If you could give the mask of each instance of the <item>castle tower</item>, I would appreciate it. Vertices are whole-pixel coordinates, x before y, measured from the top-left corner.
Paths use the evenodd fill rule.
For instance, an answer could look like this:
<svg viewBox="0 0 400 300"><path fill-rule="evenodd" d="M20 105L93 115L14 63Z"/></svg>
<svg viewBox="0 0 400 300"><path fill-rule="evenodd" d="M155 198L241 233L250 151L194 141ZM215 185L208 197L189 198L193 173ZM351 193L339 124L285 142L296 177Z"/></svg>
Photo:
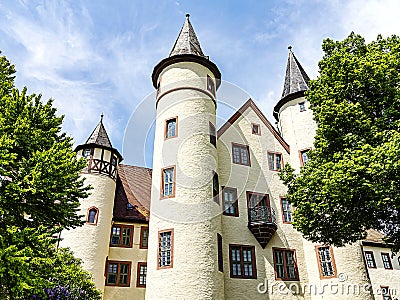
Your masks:
<svg viewBox="0 0 400 300"><path fill-rule="evenodd" d="M218 196L219 187L217 169L216 130L216 90L219 86L221 75L216 65L204 55L189 19L188 14L170 55L155 66L152 76L153 84L157 90L156 103L157 114L154 147L151 211L147 271L147 280L146 299L224 299L223 273L219 271L218 258L218 243L221 247L221 206Z"/></svg>
<svg viewBox="0 0 400 300"><path fill-rule="evenodd" d="M117 167L122 158L121 154L116 149L112 147L110 140L102 122L103 114L100 121L90 136L85 143L76 147L77 156L86 158L88 162L87 166L82 172L82 176L86 178L85 183L93 187L88 198L81 201L80 210L78 213L84 216L85 224L81 227L70 230L66 230L61 233L60 247L70 247L75 256L82 259L84 268L93 274L95 286L103 292L105 283L104 272L104 268L108 254L115 190L116 185Z"/></svg>
<svg viewBox="0 0 400 300"><path fill-rule="evenodd" d="M281 98L274 108L273 114L278 123L278 126L284 139L290 145L291 161L291 166L298 170L307 160L307 151L312 148L316 129L316 124L313 118L313 113L309 107L309 102L305 99L304 94L309 88L308 83L310 79L297 59L289 46L289 54L288 58L283 92Z"/></svg>

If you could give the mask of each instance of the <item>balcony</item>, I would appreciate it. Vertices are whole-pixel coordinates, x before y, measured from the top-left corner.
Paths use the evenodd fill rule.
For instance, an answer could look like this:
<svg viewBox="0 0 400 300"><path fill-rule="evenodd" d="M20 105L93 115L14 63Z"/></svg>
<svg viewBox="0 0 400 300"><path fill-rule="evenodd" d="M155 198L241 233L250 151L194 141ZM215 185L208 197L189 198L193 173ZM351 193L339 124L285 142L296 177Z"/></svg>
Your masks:
<svg viewBox="0 0 400 300"><path fill-rule="evenodd" d="M274 209L268 206L256 206L249 209L249 218L248 227L262 247L265 248L265 247L271 239L274 234L277 230L276 217Z"/></svg>

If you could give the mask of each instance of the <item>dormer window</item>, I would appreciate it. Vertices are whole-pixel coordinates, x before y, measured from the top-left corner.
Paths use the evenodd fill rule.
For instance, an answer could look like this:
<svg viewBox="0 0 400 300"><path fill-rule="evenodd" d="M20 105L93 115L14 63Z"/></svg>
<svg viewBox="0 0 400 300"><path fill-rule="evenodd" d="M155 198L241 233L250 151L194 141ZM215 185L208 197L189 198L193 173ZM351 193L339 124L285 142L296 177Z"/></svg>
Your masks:
<svg viewBox="0 0 400 300"><path fill-rule="evenodd" d="M127 205L127 210L133 210L134 206L132 204L128 202Z"/></svg>
<svg viewBox="0 0 400 300"><path fill-rule="evenodd" d="M91 149L84 149L83 152L83 157L85 158L89 158L91 153Z"/></svg>

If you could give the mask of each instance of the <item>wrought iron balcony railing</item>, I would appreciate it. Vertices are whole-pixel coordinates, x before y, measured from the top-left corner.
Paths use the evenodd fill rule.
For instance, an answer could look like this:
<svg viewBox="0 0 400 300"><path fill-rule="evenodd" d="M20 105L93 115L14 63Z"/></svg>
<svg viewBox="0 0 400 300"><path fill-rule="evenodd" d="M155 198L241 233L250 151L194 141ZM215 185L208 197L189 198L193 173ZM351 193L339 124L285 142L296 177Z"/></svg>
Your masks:
<svg viewBox="0 0 400 300"><path fill-rule="evenodd" d="M256 223L261 224L259 223L270 224L276 224L276 215L274 209L268 206L255 206L257 207L250 208L249 214L250 212L249 223L255 224Z"/></svg>

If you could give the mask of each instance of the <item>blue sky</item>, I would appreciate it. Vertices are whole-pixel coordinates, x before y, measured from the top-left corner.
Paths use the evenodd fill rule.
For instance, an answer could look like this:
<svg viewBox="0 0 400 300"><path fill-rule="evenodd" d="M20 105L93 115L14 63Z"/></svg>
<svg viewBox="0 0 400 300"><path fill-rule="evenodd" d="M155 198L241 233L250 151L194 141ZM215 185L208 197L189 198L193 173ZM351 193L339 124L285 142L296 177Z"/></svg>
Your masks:
<svg viewBox="0 0 400 300"><path fill-rule="evenodd" d="M282 91L287 57L287 45L292 45L295 54L311 78L319 76L317 64L322 56L321 43L324 38L343 39L352 31L361 34L370 42L380 33L385 37L394 34L400 35L400 0L310 0L228 1L140 0L53 1L5 0L0 2L0 49L17 68L16 84L20 88L27 85L29 93L42 93L44 101L52 97L60 114L65 114L64 130L74 137L76 144L83 143L99 121L100 114L104 113L104 123L114 146L120 150L125 158L125 163L151 167L152 125L155 114L154 95L150 77L154 66L169 54L184 21L186 13L191 13L190 18L205 54L218 66L222 74L222 79L244 91L235 97L223 99L236 109L251 96L272 122L272 108L279 99ZM232 111L220 108L220 125Z"/></svg>

